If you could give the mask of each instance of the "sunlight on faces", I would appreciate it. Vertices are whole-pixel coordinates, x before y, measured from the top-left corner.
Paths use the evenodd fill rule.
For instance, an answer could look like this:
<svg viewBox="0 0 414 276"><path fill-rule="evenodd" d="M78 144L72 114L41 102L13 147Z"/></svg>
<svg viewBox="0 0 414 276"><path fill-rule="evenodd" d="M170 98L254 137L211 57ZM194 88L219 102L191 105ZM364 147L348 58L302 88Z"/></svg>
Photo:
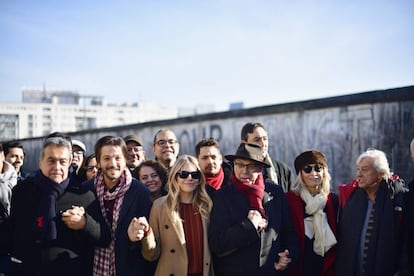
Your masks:
<svg viewBox="0 0 414 276"><path fill-rule="evenodd" d="M16 148L11 148L10 147L9 152L5 158L6 161L13 165L17 172L19 172L24 160L24 153L22 148L14 147Z"/></svg>
<svg viewBox="0 0 414 276"><path fill-rule="evenodd" d="M133 141L129 141L126 143L127 149L127 161L126 161L129 168L134 168L138 167L141 162L145 159L145 152L142 146L140 146L137 142Z"/></svg>
<svg viewBox="0 0 414 276"><path fill-rule="evenodd" d="M323 166L318 164L309 164L302 169L301 172L302 179L305 186L309 191L312 191L317 187L322 185L324 175L325 171Z"/></svg>
<svg viewBox="0 0 414 276"><path fill-rule="evenodd" d="M200 179L195 179L190 175L189 175L184 179L183 179L177 175L176 177L177 181L180 191L180 193L183 193L192 194L194 190L196 190L198 185L200 181ZM197 167L189 163L183 166L180 170L180 171L197 172Z"/></svg>
<svg viewBox="0 0 414 276"><path fill-rule="evenodd" d="M78 146L74 145L72 148L72 164L73 164L79 167L82 165L84 157L84 153L82 149Z"/></svg>
<svg viewBox="0 0 414 276"><path fill-rule="evenodd" d="M378 187L382 179L382 174L377 172L374 166L374 161L372 158L366 157L361 159L359 163L357 165L357 172L358 186L362 189L369 191L367 190L376 190Z"/></svg>
<svg viewBox="0 0 414 276"><path fill-rule="evenodd" d="M158 133L155 142L153 146L153 150L154 154L160 162L165 163L163 162L171 160L175 161L178 155L179 151L179 144L175 135L172 131L165 131Z"/></svg>
<svg viewBox="0 0 414 276"><path fill-rule="evenodd" d="M155 170L150 166L143 166L140 168L139 175L139 180L144 184L145 184L152 194L153 193L158 192L161 188L162 187L162 183L161 179Z"/></svg>
<svg viewBox="0 0 414 276"><path fill-rule="evenodd" d="M222 163L222 155L221 155L219 150L214 146L206 146L200 148L200 153L198 159L201 170L204 174L205 175L209 176L213 176L217 174L220 170Z"/></svg>
<svg viewBox="0 0 414 276"><path fill-rule="evenodd" d="M106 145L101 148L101 154L100 159L98 162L98 166L101 170L105 181L116 182L115 185L118 182L126 166L126 161L120 146Z"/></svg>
<svg viewBox="0 0 414 276"><path fill-rule="evenodd" d="M60 183L68 177L68 173L71 162L71 155L70 150L66 147L59 147L51 145L43 149L43 157L39 162L39 166L41 171L43 175L49 178L57 183Z"/></svg>
<svg viewBox="0 0 414 276"><path fill-rule="evenodd" d="M248 143L259 145L261 147L267 152L268 150L268 135L266 131L261 127L256 127L253 132L254 133L248 133L247 142Z"/></svg>
<svg viewBox="0 0 414 276"><path fill-rule="evenodd" d="M235 159L234 162L234 173L236 178L240 181L246 184L254 184L262 170L263 166L251 161L243 159Z"/></svg>

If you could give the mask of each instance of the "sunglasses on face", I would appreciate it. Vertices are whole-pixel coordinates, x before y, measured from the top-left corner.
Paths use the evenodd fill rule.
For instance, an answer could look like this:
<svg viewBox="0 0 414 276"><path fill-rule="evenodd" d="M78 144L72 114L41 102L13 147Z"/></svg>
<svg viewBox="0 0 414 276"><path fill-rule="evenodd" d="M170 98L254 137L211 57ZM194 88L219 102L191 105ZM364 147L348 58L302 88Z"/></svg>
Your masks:
<svg viewBox="0 0 414 276"><path fill-rule="evenodd" d="M200 179L201 177L201 172L199 171L191 171L193 172L185 171L180 171L176 173L178 174L177 175L182 179L186 179L190 174L192 179Z"/></svg>
<svg viewBox="0 0 414 276"><path fill-rule="evenodd" d="M320 172L322 171L324 167L321 165L317 164L315 165L306 165L302 170L306 173L308 174L312 172L312 170L315 170L315 172Z"/></svg>

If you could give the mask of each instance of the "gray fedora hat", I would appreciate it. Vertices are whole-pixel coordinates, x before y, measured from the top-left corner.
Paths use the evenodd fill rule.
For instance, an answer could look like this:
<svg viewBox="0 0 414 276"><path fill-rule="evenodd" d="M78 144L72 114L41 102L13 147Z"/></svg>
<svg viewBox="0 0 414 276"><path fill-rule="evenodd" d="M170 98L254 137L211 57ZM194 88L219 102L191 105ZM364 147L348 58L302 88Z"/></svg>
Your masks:
<svg viewBox="0 0 414 276"><path fill-rule="evenodd" d="M233 161L236 159L243 159L253 161L258 164L262 165L267 168L271 167L271 165L267 160L266 158L267 154L263 149L263 148L255 144L247 143L241 143L238 148L235 155L227 155L224 157L228 160Z"/></svg>

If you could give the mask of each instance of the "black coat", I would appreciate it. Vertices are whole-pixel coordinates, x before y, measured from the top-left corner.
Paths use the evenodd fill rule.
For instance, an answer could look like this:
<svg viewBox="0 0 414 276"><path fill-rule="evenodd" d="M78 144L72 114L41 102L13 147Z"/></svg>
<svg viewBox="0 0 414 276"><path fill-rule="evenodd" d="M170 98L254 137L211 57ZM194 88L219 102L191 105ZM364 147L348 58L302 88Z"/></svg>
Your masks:
<svg viewBox="0 0 414 276"><path fill-rule="evenodd" d="M265 210L268 222L268 225L264 231L258 233L253 225L247 217L250 208L248 199L235 188L230 180L229 183L220 190L216 192L213 198L213 207L210 218L209 235L209 243L213 258L213 265L216 276L225 275L267 275L278 275L273 264L279 260L278 254L288 248L290 257L294 260L298 257L298 240L291 222L287 201L283 192L280 186L269 183L265 183L265 194L263 200L263 206Z"/></svg>
<svg viewBox="0 0 414 276"><path fill-rule="evenodd" d="M8 232L5 237L8 241L3 240L2 245L7 245L12 256L23 263L13 262L12 269L12 275L91 275L92 270L93 252L95 245L107 246L110 241L110 231L103 218L96 196L91 186L80 189L68 186L63 194L56 201L56 222L57 236L56 240L48 242L42 240L34 229L41 196L41 191L36 177L32 175L18 183L13 190L11 206L11 214L7 224ZM68 228L61 220L61 213L73 205L84 206L86 213L86 229L76 231Z"/></svg>

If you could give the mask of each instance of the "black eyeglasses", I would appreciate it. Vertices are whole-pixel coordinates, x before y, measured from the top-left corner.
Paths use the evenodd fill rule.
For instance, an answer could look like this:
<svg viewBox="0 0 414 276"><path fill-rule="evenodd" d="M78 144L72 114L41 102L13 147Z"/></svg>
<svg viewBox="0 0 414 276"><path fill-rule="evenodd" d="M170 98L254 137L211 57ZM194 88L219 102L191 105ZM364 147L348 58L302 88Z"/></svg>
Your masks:
<svg viewBox="0 0 414 276"><path fill-rule="evenodd" d="M178 141L174 139L170 139L166 140L159 140L154 143L161 147L165 146L165 144L166 146L168 142L169 145L175 145Z"/></svg>
<svg viewBox="0 0 414 276"><path fill-rule="evenodd" d="M318 164L317 164L313 166L311 165L306 165L302 170L306 173L308 174L312 172L312 170L315 170L315 172L320 172L322 171L324 167L322 165Z"/></svg>
<svg viewBox="0 0 414 276"><path fill-rule="evenodd" d="M176 173L178 174L177 175L182 179L186 179L190 174L192 179L200 179L201 177L201 172L199 171L191 171L193 172L185 171L180 171Z"/></svg>

